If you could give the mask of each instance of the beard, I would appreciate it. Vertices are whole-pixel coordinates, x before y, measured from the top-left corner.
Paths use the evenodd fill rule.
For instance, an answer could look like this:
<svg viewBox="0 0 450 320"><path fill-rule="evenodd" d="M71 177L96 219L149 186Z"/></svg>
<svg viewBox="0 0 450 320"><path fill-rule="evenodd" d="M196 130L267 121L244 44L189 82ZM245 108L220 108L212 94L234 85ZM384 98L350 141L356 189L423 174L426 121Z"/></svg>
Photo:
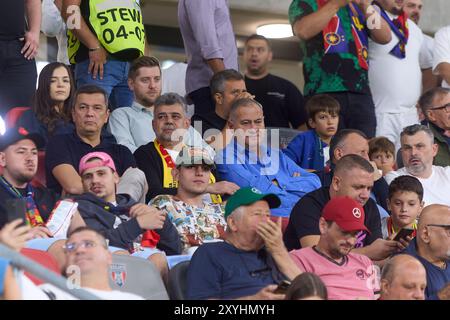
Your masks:
<svg viewBox="0 0 450 320"><path fill-rule="evenodd" d="M414 176L418 176L419 175L425 171L426 167L423 163L418 164L409 166L406 167L407 171Z"/></svg>
<svg viewBox="0 0 450 320"><path fill-rule="evenodd" d="M36 172L32 173L23 173L17 174L14 178L19 184L23 184L31 182L36 173Z"/></svg>

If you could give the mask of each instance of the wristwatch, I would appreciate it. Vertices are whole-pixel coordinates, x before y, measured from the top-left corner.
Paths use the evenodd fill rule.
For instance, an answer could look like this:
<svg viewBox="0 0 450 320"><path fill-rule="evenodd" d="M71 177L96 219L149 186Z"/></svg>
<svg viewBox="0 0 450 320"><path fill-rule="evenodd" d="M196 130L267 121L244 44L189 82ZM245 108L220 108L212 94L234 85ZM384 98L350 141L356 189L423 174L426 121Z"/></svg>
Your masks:
<svg viewBox="0 0 450 320"><path fill-rule="evenodd" d="M98 47L92 48L87 49L90 51L88 52L91 52L96 51L100 49L101 48L99 45Z"/></svg>

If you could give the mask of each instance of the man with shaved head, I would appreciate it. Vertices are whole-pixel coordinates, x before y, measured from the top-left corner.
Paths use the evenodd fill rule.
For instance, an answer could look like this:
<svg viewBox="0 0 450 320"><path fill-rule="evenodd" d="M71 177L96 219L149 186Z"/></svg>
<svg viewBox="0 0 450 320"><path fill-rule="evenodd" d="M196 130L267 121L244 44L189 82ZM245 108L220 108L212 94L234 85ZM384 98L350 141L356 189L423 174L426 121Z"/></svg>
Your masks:
<svg viewBox="0 0 450 320"><path fill-rule="evenodd" d="M384 265L381 277L381 300L425 300L425 289L427 284L426 273L425 269L419 260L409 255L401 254L392 258Z"/></svg>
<svg viewBox="0 0 450 320"><path fill-rule="evenodd" d="M419 220L416 238L412 240L409 246L405 249L404 253L411 255L419 259L426 271L427 281L427 286L425 290L425 296L427 300L445 300L450 299L450 206L434 204L426 207L422 212Z"/></svg>

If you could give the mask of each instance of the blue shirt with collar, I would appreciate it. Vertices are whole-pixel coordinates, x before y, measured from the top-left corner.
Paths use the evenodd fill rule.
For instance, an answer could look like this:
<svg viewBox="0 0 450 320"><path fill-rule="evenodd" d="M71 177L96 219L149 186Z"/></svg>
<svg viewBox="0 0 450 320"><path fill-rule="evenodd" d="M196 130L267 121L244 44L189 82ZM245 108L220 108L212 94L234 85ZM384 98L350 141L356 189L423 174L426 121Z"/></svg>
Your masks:
<svg viewBox="0 0 450 320"><path fill-rule="evenodd" d="M320 179L314 174L307 171L300 167L288 157L278 149L272 149L266 146L261 147L261 152L262 156L258 159L256 154L246 149L234 139L226 148L217 153L215 160L217 167L217 171L221 179L235 183L241 187L256 187L264 193L273 193L280 197L281 203L280 207L270 210L273 216L289 217L291 210L301 197L306 194L321 187Z"/></svg>
<svg viewBox="0 0 450 320"><path fill-rule="evenodd" d="M320 171L324 169L324 148L328 146L325 142L321 141L315 130L309 130L298 134L289 144L286 149L282 151L298 165L303 168L309 169L313 169L317 171Z"/></svg>
<svg viewBox="0 0 450 320"><path fill-rule="evenodd" d="M425 300L440 300L437 296L438 291L442 289L447 283L450 283L450 260L446 260L446 268L442 269L431 263L425 259L420 256L417 250L417 244L416 239L413 239L408 246L403 252L410 255L415 257L421 262L424 267L426 271L427 282L427 286L425 290Z"/></svg>

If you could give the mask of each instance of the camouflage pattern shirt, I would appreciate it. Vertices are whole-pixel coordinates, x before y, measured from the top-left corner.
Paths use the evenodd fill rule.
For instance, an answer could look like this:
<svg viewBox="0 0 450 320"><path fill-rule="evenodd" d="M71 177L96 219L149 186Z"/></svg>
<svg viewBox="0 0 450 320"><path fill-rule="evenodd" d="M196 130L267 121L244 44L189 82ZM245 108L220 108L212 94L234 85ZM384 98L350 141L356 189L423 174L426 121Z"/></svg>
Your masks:
<svg viewBox="0 0 450 320"><path fill-rule="evenodd" d="M168 195L158 195L149 204L167 213L167 217L176 227L183 243L183 253L185 254L189 248L200 245L205 242L224 238L226 223L224 216L224 205L211 203L211 200L207 201L203 200L204 206L202 208L190 205L178 199L174 196ZM210 198L209 194L206 198Z"/></svg>

